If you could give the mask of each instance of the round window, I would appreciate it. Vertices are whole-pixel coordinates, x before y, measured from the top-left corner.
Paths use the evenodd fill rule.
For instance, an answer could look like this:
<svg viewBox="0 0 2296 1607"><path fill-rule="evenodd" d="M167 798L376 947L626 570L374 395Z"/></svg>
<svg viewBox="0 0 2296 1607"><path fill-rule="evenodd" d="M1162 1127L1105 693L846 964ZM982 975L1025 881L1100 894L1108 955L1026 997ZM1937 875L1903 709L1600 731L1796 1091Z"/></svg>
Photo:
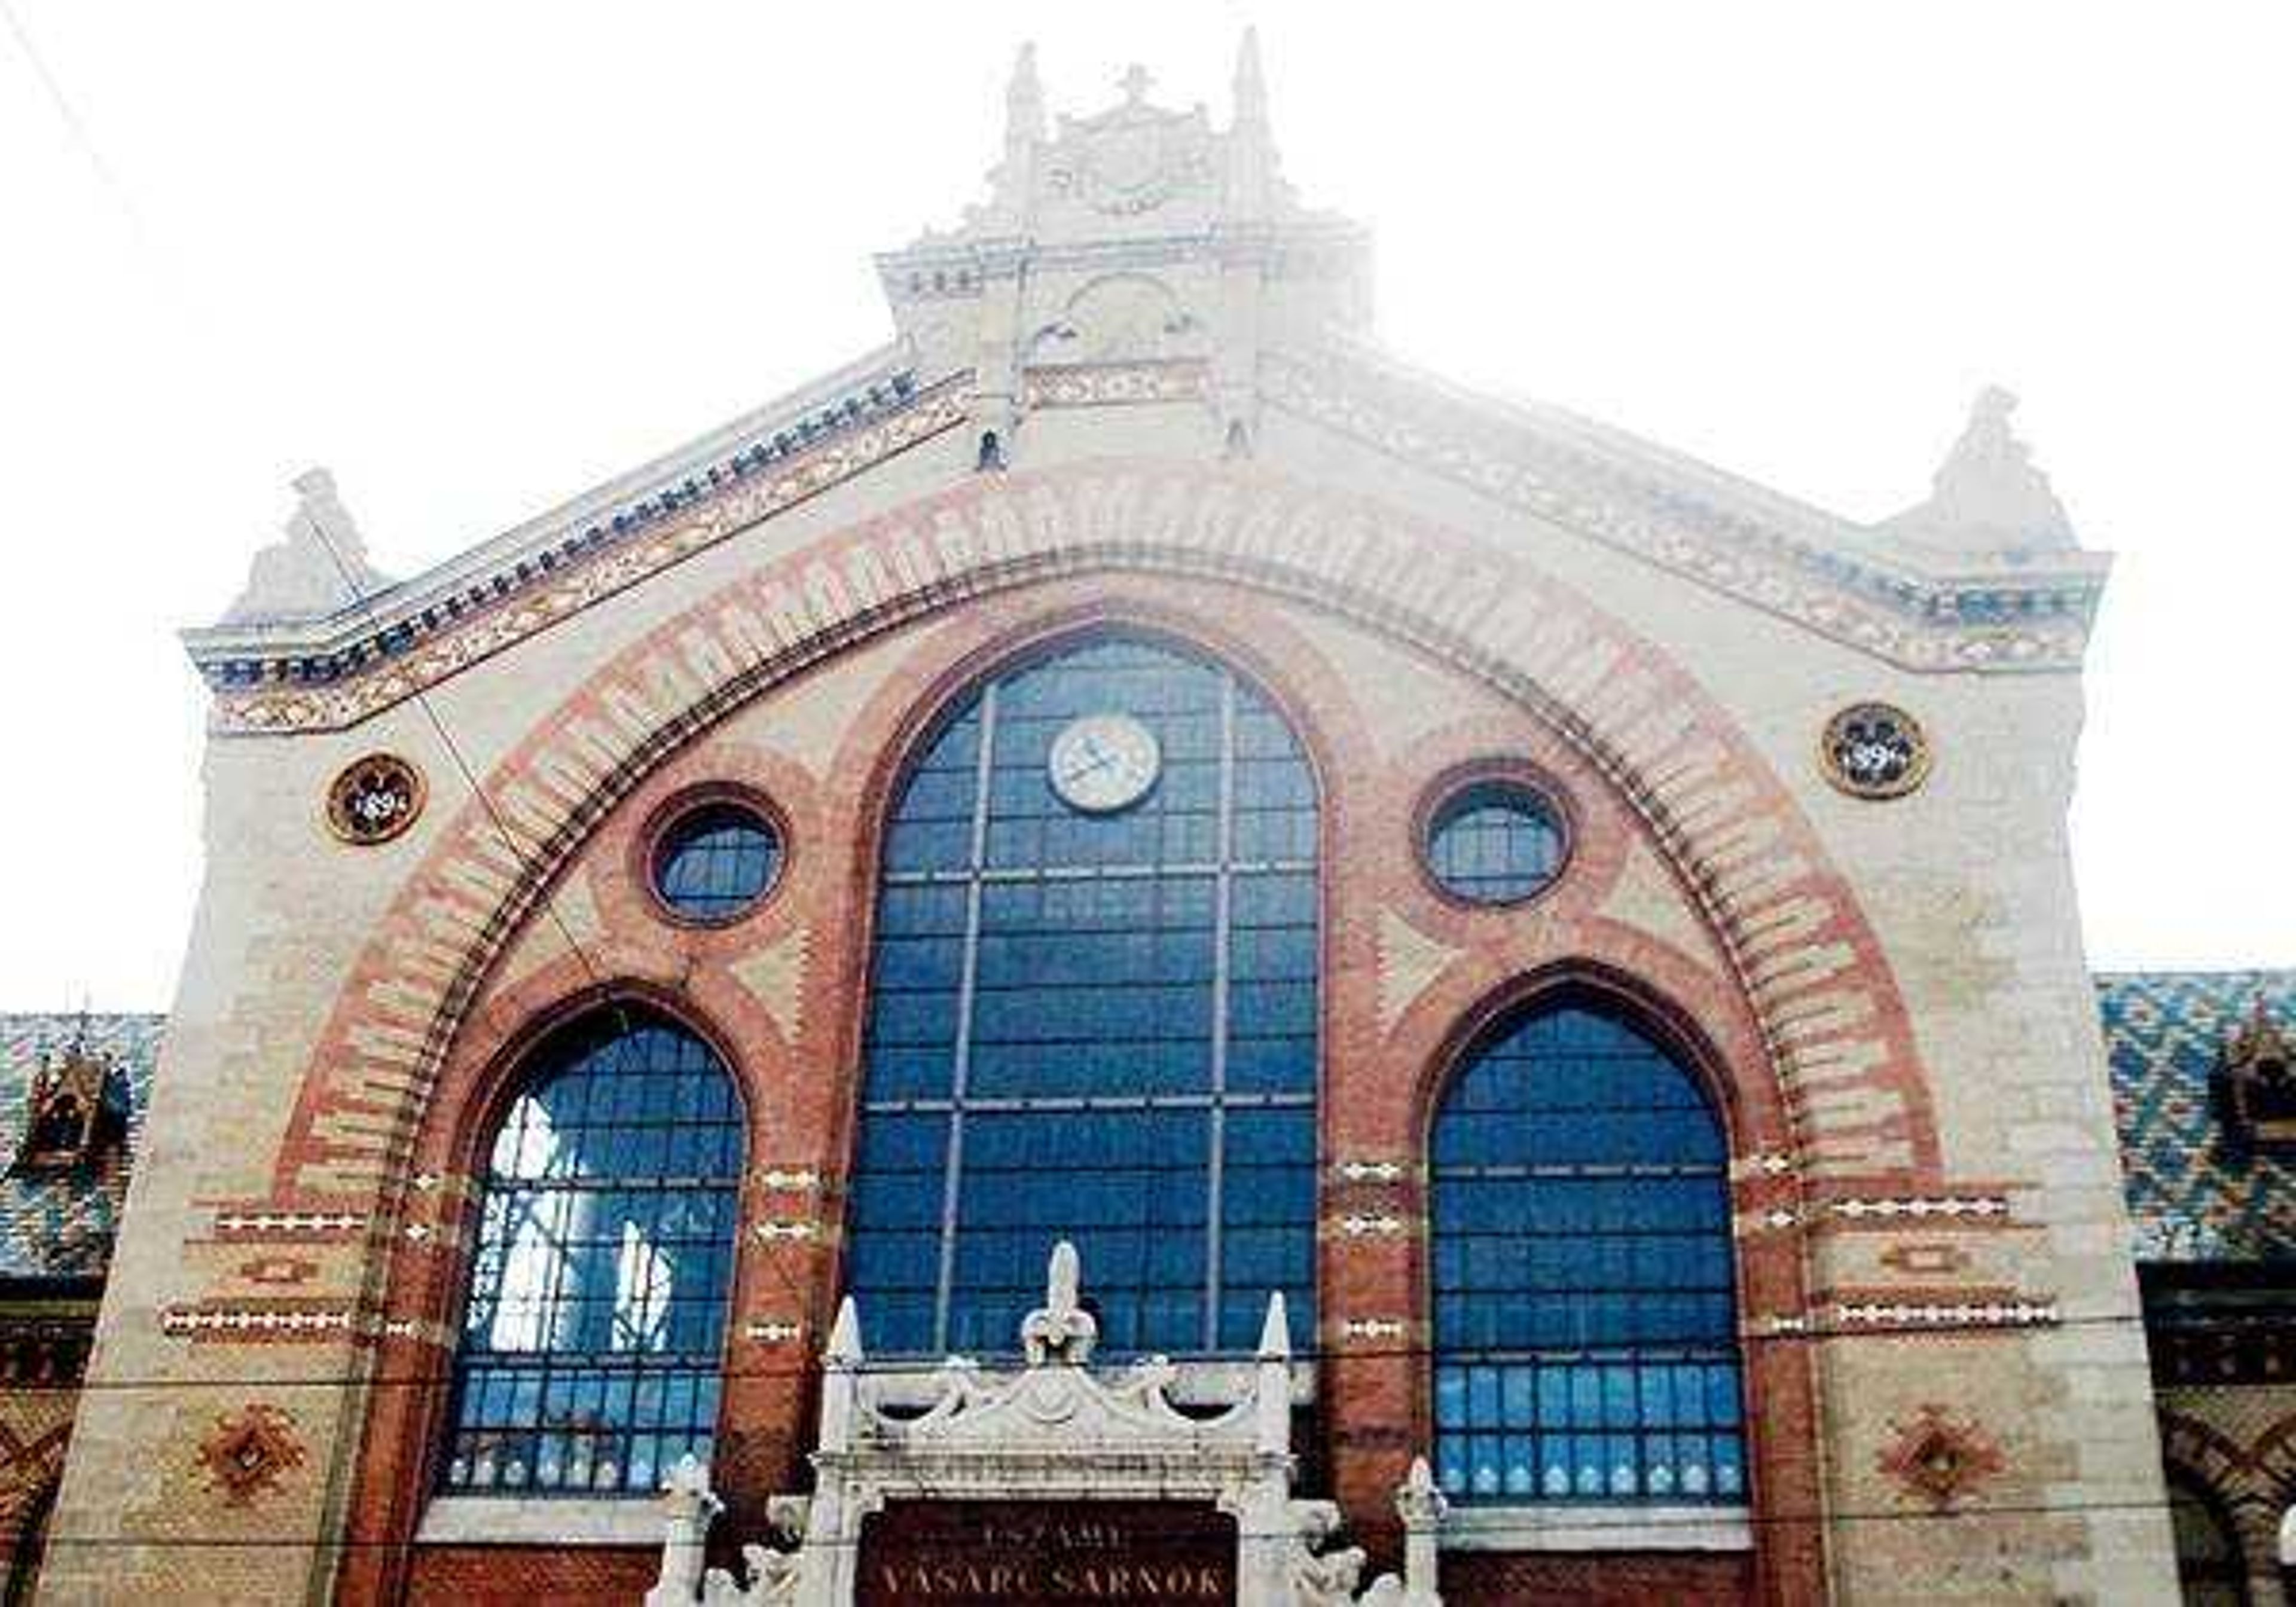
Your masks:
<svg viewBox="0 0 2296 1607"><path fill-rule="evenodd" d="M1428 869L1439 884L1455 898L1477 904L1503 905L1526 900L1550 884L1558 874L1565 854L1566 840L1561 812L1546 796L1530 786L1513 781L1491 780L1474 783L1450 795L1434 813L1428 828L1425 854Z"/></svg>
<svg viewBox="0 0 2296 1607"><path fill-rule="evenodd" d="M652 856L652 874L654 890L664 905L679 915L696 922L720 922L734 919L756 902L771 885L779 869L783 849L775 828L755 809L739 803L720 801L701 805L676 818L660 835Z"/></svg>

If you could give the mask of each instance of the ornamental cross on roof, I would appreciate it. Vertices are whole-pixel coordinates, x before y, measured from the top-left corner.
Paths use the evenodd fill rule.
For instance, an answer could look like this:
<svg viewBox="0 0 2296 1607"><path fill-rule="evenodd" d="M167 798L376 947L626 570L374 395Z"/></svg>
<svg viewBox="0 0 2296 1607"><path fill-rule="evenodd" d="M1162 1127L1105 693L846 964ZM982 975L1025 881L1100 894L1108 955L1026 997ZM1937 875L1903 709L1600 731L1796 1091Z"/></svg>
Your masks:
<svg viewBox="0 0 2296 1607"><path fill-rule="evenodd" d="M1128 104L1136 106L1144 101L1147 91L1153 82L1152 76L1141 64L1135 62L1129 66L1119 82L1119 86L1126 95Z"/></svg>

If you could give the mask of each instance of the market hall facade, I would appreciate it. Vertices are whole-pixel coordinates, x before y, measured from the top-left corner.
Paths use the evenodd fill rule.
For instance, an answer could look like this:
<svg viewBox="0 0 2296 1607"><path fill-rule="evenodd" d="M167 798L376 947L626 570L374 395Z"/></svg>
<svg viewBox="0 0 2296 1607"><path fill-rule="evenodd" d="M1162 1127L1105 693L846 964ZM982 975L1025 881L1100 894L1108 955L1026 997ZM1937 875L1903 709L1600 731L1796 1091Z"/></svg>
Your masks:
<svg viewBox="0 0 2296 1607"><path fill-rule="evenodd" d="M341 495L317 471L226 619L185 638L212 691L204 884L46 1537L40 1600L718 1601L2175 1601L2178 1570L2098 991L2085 963L2065 840L2087 637L2104 576L1988 391L1918 504L1880 526L1849 522L1563 411L1494 403L1398 363L1373 340L1368 232L1300 203L1281 176L1257 54L1247 43L1228 119L1159 105L1137 72L1098 114L1054 119L1024 53L987 199L877 265L896 338L840 372L409 581L373 574Z"/></svg>

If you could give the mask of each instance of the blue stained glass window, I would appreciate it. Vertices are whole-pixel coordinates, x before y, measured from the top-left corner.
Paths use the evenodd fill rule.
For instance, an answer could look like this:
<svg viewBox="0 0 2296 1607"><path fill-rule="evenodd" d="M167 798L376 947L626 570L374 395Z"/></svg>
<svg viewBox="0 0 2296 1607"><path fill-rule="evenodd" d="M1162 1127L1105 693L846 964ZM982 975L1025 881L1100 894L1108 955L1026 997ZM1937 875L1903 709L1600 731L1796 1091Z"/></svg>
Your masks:
<svg viewBox="0 0 2296 1607"><path fill-rule="evenodd" d="M781 857L780 838L770 824L750 808L729 801L702 805L680 816L664 832L653 857L652 873L658 896L673 910L697 922L723 922L738 915L763 895L778 872Z"/></svg>
<svg viewBox="0 0 2296 1607"><path fill-rule="evenodd" d="M1430 822L1425 849L1428 867L1439 883L1456 897L1473 903L1503 904L1525 900L1552 881L1561 868L1566 840L1555 805L1534 789L1513 781L1488 781L1466 785L1444 801Z"/></svg>
<svg viewBox="0 0 2296 1607"><path fill-rule="evenodd" d="M1468 1502L1576 1501L1742 1504L1747 1497L1725 1136L1701 1086L1668 1051L1609 1004L1589 998L1546 1003L1506 1022L1468 1057L1438 1111L1431 1150L1437 1476L1448 1495Z"/></svg>
<svg viewBox="0 0 2296 1607"><path fill-rule="evenodd" d="M1318 963L1316 784L1296 738L1275 709L1219 665L1143 641L1110 636L1003 672L969 695L912 764L887 829L874 946L861 1133L853 1194L849 1277L872 1349L915 1354L1009 1349L1025 1312L1040 1302L1050 1246L1063 1236L1078 1243L1105 1347L1117 1351L1234 1352L1254 1346L1269 1291L1284 1291L1297 1333L1311 1332ZM1071 719L1111 712L1139 721L1156 736L1162 771L1141 801L1118 814L1086 814L1062 803L1046 775L1052 742Z"/></svg>
<svg viewBox="0 0 2296 1607"><path fill-rule="evenodd" d="M655 1496L667 1472L689 1451L708 1464L718 1416L720 1365L743 1153L742 1123L731 1081L712 1049L681 1027L634 1005L615 1005L565 1028L540 1045L494 1136L480 1204L472 1284L455 1364L453 1425L444 1481L451 1491Z"/></svg>

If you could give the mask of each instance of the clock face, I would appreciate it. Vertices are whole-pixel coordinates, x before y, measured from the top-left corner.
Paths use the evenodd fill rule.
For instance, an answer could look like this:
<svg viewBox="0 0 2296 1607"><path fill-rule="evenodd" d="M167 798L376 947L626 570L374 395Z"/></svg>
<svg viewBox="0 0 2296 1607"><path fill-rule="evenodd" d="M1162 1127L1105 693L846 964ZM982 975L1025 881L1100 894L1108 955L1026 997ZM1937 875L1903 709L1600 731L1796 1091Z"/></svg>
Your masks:
<svg viewBox="0 0 2296 1607"><path fill-rule="evenodd" d="M1090 814L1111 814L1136 803L1153 789L1160 771L1160 748L1153 734L1138 720L1121 713L1099 713L1078 717L1064 727L1054 740L1048 757L1048 780L1057 796L1072 808Z"/></svg>

